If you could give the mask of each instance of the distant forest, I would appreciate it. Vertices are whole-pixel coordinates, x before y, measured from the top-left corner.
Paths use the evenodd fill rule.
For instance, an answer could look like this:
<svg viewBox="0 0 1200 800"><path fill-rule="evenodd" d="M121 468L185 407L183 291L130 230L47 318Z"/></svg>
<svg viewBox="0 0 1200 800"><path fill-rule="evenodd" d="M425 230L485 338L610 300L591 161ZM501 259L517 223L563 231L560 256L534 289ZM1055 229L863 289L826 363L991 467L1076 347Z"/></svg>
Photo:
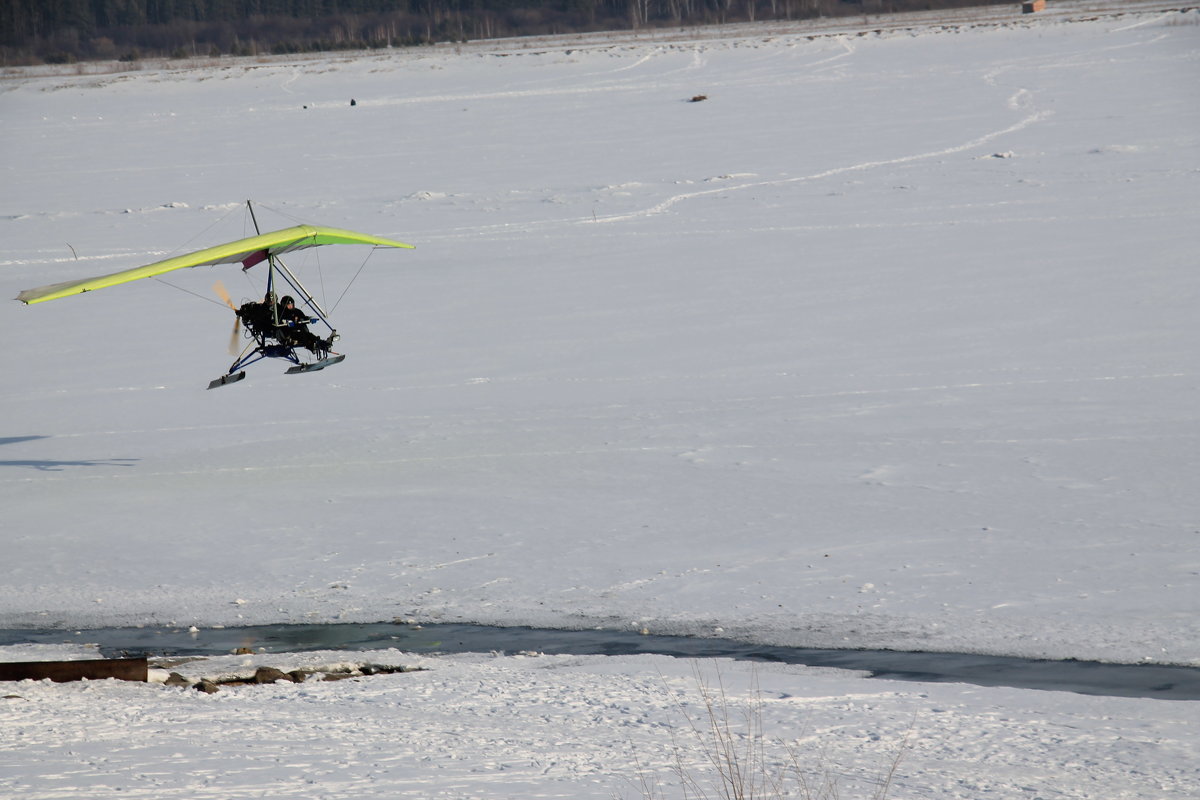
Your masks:
<svg viewBox="0 0 1200 800"><path fill-rule="evenodd" d="M0 61L6 65L145 58L177 58L375 48L517 36L783 19L787 20L993 4L997 0L0 0Z"/></svg>

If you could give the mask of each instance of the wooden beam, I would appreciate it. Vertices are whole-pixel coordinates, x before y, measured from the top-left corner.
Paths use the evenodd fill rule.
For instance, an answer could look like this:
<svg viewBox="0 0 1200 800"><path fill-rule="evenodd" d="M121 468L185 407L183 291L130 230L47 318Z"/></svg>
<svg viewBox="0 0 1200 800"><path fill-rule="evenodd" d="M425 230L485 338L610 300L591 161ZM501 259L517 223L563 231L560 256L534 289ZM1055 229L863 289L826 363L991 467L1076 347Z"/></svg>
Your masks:
<svg viewBox="0 0 1200 800"><path fill-rule="evenodd" d="M0 681L41 680L49 679L54 682L66 682L86 679L97 680L112 678L123 680L146 682L148 678L148 662L146 657L135 658L63 661L12 662L0 662Z"/></svg>

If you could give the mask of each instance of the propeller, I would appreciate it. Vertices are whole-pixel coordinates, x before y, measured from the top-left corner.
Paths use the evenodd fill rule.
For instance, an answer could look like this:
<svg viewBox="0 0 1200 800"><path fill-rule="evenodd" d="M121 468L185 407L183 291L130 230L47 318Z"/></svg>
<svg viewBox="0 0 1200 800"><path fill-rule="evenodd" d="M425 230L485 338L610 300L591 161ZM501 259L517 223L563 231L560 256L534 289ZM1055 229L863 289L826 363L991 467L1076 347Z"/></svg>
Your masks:
<svg viewBox="0 0 1200 800"><path fill-rule="evenodd" d="M235 323L232 332L228 350L231 355L237 355L240 351L240 317L236 316L237 309L222 282L219 279L212 287L214 291L225 303L229 308L235 312Z"/></svg>

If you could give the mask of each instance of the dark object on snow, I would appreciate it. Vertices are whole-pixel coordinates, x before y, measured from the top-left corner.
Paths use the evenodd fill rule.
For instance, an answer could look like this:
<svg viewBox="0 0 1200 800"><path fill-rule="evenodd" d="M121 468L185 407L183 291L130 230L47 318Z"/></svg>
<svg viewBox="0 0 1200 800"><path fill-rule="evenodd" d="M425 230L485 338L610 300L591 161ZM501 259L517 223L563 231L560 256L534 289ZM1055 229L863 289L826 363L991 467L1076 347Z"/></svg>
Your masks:
<svg viewBox="0 0 1200 800"><path fill-rule="evenodd" d="M350 101L350 106L356 106L356 101L353 97Z"/></svg>
<svg viewBox="0 0 1200 800"><path fill-rule="evenodd" d="M258 667L253 678L253 683L258 684L263 684L274 683L279 680L292 681L294 680L286 673L274 667Z"/></svg>
<svg viewBox="0 0 1200 800"><path fill-rule="evenodd" d="M49 679L54 682L66 682L86 679L97 680L110 678L132 681L146 682L148 677L148 663L146 657L135 658L78 660L73 661L5 662L0 662L0 681L37 680Z"/></svg>
<svg viewBox="0 0 1200 800"><path fill-rule="evenodd" d="M700 94L702 95L695 95L688 101L694 103L703 101L708 99L706 95Z"/></svg>

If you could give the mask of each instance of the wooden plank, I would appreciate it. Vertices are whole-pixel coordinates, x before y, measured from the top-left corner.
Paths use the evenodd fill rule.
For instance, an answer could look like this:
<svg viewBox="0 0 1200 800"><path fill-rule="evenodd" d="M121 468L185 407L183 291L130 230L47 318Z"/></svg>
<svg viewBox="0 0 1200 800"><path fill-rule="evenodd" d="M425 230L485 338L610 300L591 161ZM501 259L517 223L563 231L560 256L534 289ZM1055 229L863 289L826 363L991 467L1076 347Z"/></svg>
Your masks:
<svg viewBox="0 0 1200 800"><path fill-rule="evenodd" d="M148 662L146 657L135 658L63 661L0 662L0 681L39 680L48 679L55 682L63 682L87 679L96 680L111 678L123 680L146 682L148 677Z"/></svg>

